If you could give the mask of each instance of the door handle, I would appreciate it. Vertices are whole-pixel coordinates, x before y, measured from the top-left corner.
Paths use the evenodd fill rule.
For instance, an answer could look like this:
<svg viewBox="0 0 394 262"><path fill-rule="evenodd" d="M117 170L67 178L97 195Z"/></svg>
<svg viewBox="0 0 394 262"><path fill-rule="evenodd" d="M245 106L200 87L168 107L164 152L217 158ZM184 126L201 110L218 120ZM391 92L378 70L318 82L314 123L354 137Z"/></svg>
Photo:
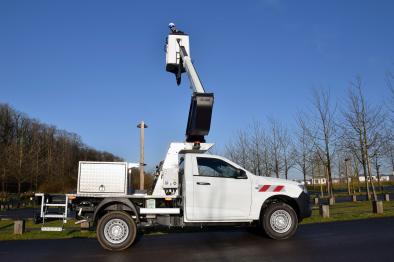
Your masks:
<svg viewBox="0 0 394 262"><path fill-rule="evenodd" d="M197 185L210 185L210 183L206 182L197 182Z"/></svg>

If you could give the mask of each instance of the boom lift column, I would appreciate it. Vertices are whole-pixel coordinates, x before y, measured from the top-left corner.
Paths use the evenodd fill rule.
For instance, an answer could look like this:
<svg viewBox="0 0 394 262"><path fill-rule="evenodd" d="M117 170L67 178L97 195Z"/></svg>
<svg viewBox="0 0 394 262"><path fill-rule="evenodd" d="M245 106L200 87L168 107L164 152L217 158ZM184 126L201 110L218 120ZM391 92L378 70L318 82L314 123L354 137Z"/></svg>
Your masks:
<svg viewBox="0 0 394 262"><path fill-rule="evenodd" d="M186 72L190 81L191 88L193 92L191 99L186 132L186 142L196 142L205 143L205 136L208 135L210 128L214 97L213 93L206 93L200 80L196 70L191 60L189 46L189 36L183 32L178 30L172 22L169 26L171 31L167 38L166 49L166 70L175 74L178 86L181 82L181 74Z"/></svg>

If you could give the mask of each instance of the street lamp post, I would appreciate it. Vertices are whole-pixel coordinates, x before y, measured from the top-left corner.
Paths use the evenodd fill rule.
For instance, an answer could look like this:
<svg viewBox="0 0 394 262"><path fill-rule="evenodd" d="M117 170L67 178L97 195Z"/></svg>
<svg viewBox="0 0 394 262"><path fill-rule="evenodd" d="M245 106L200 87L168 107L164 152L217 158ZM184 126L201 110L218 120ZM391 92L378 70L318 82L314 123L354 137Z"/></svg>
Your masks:
<svg viewBox="0 0 394 262"><path fill-rule="evenodd" d="M145 121L141 121L140 124L137 125L138 128L140 128L140 159L139 163L140 171L140 191L143 192L144 190L144 165L145 167L144 158L144 129L149 127L143 122Z"/></svg>

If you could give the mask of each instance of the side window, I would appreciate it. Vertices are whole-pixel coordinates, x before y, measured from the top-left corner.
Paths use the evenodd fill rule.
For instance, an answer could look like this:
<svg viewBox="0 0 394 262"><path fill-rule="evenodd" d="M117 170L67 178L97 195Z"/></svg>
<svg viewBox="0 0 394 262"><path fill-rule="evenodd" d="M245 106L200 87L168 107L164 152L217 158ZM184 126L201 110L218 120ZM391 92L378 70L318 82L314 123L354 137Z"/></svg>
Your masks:
<svg viewBox="0 0 394 262"><path fill-rule="evenodd" d="M220 177L231 178L235 178L239 176L239 170L231 165L224 161L219 159L211 158L197 157L197 162L198 166L199 176Z"/></svg>
<svg viewBox="0 0 394 262"><path fill-rule="evenodd" d="M184 163L185 165L184 157L181 157L179 161L179 166L178 164L179 168L179 175L183 176L184 174Z"/></svg>

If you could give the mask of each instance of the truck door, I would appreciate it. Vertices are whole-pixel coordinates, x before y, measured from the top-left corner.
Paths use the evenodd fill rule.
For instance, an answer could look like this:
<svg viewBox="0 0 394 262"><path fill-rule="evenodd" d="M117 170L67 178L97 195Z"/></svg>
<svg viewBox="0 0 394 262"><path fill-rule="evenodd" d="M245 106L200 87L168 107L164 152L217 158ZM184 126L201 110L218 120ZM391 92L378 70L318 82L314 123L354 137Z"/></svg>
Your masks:
<svg viewBox="0 0 394 262"><path fill-rule="evenodd" d="M246 174L244 170L240 170L224 160L211 156L204 155L198 156L194 157L193 180L193 216L192 220L220 221L231 220L238 220L247 219L250 213L251 199L251 180Z"/></svg>

